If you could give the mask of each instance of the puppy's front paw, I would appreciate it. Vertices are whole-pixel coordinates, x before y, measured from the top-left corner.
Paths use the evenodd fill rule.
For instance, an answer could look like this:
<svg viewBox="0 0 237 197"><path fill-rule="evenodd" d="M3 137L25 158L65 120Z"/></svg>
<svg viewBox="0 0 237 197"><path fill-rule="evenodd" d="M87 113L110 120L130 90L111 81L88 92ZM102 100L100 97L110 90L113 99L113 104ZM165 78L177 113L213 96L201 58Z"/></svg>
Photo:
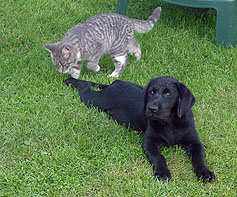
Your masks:
<svg viewBox="0 0 237 197"><path fill-rule="evenodd" d="M196 175L198 178L203 180L203 182L209 182L215 179L215 174L208 169L209 168L203 167L199 167L201 168L196 169L195 174L196 172Z"/></svg>
<svg viewBox="0 0 237 197"><path fill-rule="evenodd" d="M159 180L166 181L171 179L172 178L171 175L170 171L166 168L159 168L154 171L154 176L158 178Z"/></svg>

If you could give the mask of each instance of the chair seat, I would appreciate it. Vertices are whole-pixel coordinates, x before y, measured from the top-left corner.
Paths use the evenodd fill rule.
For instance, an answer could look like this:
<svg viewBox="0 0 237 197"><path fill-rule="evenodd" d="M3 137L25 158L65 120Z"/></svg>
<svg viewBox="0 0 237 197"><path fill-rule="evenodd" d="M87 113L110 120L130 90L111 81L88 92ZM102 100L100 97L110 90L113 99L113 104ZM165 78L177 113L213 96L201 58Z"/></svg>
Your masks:
<svg viewBox="0 0 237 197"><path fill-rule="evenodd" d="M215 8L215 9L219 7L219 6L223 6L223 4L229 3L233 3L237 1L235 0L161 0L165 2L174 4L182 6L198 8Z"/></svg>
<svg viewBox="0 0 237 197"><path fill-rule="evenodd" d="M216 32L216 44L223 44L224 46L228 46L237 44L237 0L160 0L165 2L182 6L197 8L212 8L216 9L217 13ZM117 12L121 14L125 14L126 12L127 4L128 0L118 0Z"/></svg>

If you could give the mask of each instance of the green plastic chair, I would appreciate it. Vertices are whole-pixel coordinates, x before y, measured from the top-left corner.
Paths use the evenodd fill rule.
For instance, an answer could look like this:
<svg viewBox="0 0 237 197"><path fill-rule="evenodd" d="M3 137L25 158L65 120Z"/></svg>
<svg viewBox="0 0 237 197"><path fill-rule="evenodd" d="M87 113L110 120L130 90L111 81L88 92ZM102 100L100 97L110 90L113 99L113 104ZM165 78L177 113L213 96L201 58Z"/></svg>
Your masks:
<svg viewBox="0 0 237 197"><path fill-rule="evenodd" d="M175 4L180 6L184 6L198 8L212 8L216 9L217 13L216 32L216 44L223 44L224 46L228 46L237 44L237 0L160 0L168 3ZM126 13L127 6L128 0L118 0L117 11L117 13L125 15Z"/></svg>

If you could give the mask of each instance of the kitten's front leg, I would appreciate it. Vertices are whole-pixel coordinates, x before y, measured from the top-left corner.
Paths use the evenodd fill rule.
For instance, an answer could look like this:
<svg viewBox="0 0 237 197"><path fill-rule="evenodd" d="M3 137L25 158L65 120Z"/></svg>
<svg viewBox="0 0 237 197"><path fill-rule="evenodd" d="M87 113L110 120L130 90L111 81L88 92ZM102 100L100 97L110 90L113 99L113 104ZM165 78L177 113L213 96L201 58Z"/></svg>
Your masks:
<svg viewBox="0 0 237 197"><path fill-rule="evenodd" d="M118 77L121 73L122 72L125 70L127 62L127 55L123 55L125 56L118 56L113 58L115 65L115 70L108 76L111 77Z"/></svg>
<svg viewBox="0 0 237 197"><path fill-rule="evenodd" d="M81 62L77 62L77 64L73 66L70 70L71 77L77 79L79 78L82 66L82 62L80 61Z"/></svg>
<svg viewBox="0 0 237 197"><path fill-rule="evenodd" d="M100 70L100 66L98 65L98 61L94 62L90 62L90 60L87 64L87 68L90 70L97 72L101 71Z"/></svg>

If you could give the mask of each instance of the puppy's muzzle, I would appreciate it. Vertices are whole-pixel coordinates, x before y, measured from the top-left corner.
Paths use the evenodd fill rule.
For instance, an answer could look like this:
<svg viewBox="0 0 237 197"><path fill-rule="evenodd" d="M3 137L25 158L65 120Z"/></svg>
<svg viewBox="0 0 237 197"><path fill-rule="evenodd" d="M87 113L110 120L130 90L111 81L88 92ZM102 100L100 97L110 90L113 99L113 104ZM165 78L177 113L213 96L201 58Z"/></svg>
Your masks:
<svg viewBox="0 0 237 197"><path fill-rule="evenodd" d="M149 112L150 110L150 113L155 113L159 111L159 109L158 105L152 103L152 105L151 103L148 107Z"/></svg>

